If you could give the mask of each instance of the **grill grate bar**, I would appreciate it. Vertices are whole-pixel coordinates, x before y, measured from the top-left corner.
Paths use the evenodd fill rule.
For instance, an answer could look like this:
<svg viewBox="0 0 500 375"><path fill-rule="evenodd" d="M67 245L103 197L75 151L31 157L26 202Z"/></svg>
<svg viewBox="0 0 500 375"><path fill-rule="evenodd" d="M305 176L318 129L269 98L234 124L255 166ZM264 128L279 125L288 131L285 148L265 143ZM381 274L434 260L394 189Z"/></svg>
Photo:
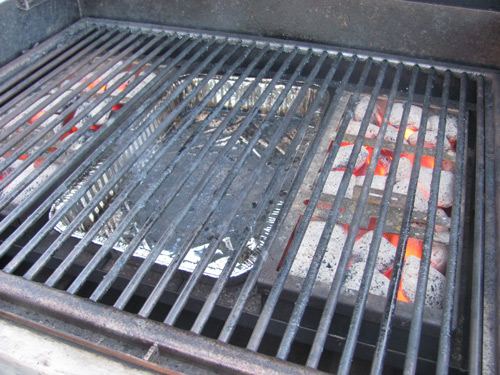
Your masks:
<svg viewBox="0 0 500 375"><path fill-rule="evenodd" d="M9 101L9 108L15 105L25 98L29 91L23 91L30 87L32 90L40 87L55 77L59 69L63 66L68 66L76 61L84 55L83 49L96 39L104 34L104 29L99 33L97 28L91 28L79 36L74 41L70 39L71 44L64 49L55 49L24 71L18 76L14 77L0 86L0 105L3 105ZM3 107L0 111L0 115L3 115L8 108Z"/></svg>
<svg viewBox="0 0 500 375"><path fill-rule="evenodd" d="M220 101L218 105L208 117L204 121L200 127L198 132L188 144L194 144L209 124L212 119L216 117L223 107L225 102L229 99L240 86L248 76L257 63L264 55L267 51L267 47L262 49L259 54L249 65ZM183 122L181 126L182 128L191 124L206 105L213 97L219 89L221 89L236 69L248 56L251 51L250 47L235 63L226 73L199 105ZM129 296L122 295L115 304L115 308L123 309ZM172 163L171 167L165 173L170 174L173 168L184 154L188 151L188 147L183 147L184 149ZM219 133L215 133L207 143L207 145L211 145L216 139ZM131 244L129 247L129 251L134 251L136 246ZM147 309L147 302L143 305L143 309ZM161 180L165 177L162 175ZM175 268L172 263L171 267ZM165 206L166 202L161 206ZM123 303L119 301L123 299Z"/></svg>
<svg viewBox="0 0 500 375"><path fill-rule="evenodd" d="M358 295L353 312L349 331L344 348L339 366L338 372L342 373L348 370L353 357L357 341L361 327L364 310L368 296L370 286L375 268L378 252L382 238L383 231L389 210L389 205L392 192L392 188L395 182L396 174L399 163L399 157L392 160L387 180L388 187L384 192L378 218L366 263L365 269L360 286ZM389 121L389 115L391 112L404 65L399 64L396 72L388 99L387 106L381 125L380 134L382 134L378 139L372 155L372 160L378 160L382 147L383 140ZM375 173L376 163L371 163L368 170L356 210L357 217L354 217L355 225L359 230L359 224L368 196L371 183ZM400 131L396 140L394 154L400 155L402 146L404 133Z"/></svg>
<svg viewBox="0 0 500 375"><path fill-rule="evenodd" d="M384 319L382 320L380 332L377 342L374 358L372 365L371 374L377 374L381 372L383 368L383 363L387 348L390 332L390 320L394 312L396 305L396 300L398 287L401 277L401 273L397 270L401 270L404 254L403 247L398 244L398 248L395 257L394 270L390 282L388 290L388 302L385 306ZM418 66L414 66L412 70L412 75L410 85L408 91L408 97L405 105L405 109L402 116L400 131L403 134L406 130L408 120L410 112L410 103L412 102L419 72ZM399 165L402 147L402 140L400 136L397 141L393 161L397 165Z"/></svg>
<svg viewBox="0 0 500 375"><path fill-rule="evenodd" d="M78 68L87 66L90 61L112 45L120 43L122 44L115 46L118 50L124 43L130 42L130 35L122 34L117 31L108 35L105 33L102 34L82 51L82 58L85 60L78 64ZM31 107L26 110L26 105L21 105L17 108L15 108L4 117L0 123L0 126L4 127L18 116L22 114L20 118L16 120L17 125L11 126L9 130L2 135L0 141L4 141L8 135L17 130L23 122L27 121L47 106L50 102L52 98L47 98L41 102ZM55 92L53 98L55 99L75 84L88 73L98 65L94 63L82 72L64 85ZM60 77L57 82L50 84L39 92L32 96L29 101L25 99L25 104L41 98L51 90L64 81L64 77ZM35 127L32 125L28 130L29 132Z"/></svg>
<svg viewBox="0 0 500 375"><path fill-rule="evenodd" d="M245 127L243 123L233 134L224 148L193 190L191 196L180 211L174 216L168 225L163 231L162 235L156 245L148 255L135 274L118 299L116 304L123 304L132 294L136 289L165 246L179 224L195 201L196 197L201 193L220 166L228 151L233 147L244 131ZM220 131L222 132L239 111L255 88L272 66L282 52L282 49L278 49L268 60L266 64L256 77L235 106L219 126ZM189 247L180 247L177 252L169 267L155 287L148 300L153 301L157 298L157 293L161 293L169 278L172 271L177 268L189 249ZM207 144L194 162L186 175L191 175L202 160L204 154L208 151L211 144ZM170 197L173 198L185 182L184 178L176 184ZM214 133L213 137L209 142L215 141L217 133ZM247 116L248 123L253 116ZM147 300L143 307L150 304ZM195 239L194 235L191 239Z"/></svg>
<svg viewBox="0 0 500 375"><path fill-rule="evenodd" d="M322 126L323 132L320 131L309 151L308 155L304 159L304 163L302 167L299 171L290 189L289 196L292 198L285 202L281 211L277 217L275 225L271 230L268 236L268 241L261 250L261 253L247 279L220 333L218 339L224 342L228 342L236 327L246 302L257 281L263 266L267 259L270 249L277 234L277 230L283 223L287 214L291 208L293 199L296 196L305 176L307 170L312 161L315 152L318 148L321 138L324 134L326 127ZM342 94L354 69L357 60L355 57L350 63L332 102L333 104L332 109L338 105ZM336 69L342 57L339 55L334 65ZM324 117L328 121L333 114L332 110ZM332 68L331 72L335 72ZM324 120L323 124L327 123Z"/></svg>
<svg viewBox="0 0 500 375"><path fill-rule="evenodd" d="M47 141L23 161L22 165L17 168L0 182L0 189L3 189L10 183L52 146L63 138L68 129L70 129L75 125L88 113L93 109L89 107L85 109L78 115L65 125L66 127L59 130ZM43 130L26 142L9 156L4 162L0 164L0 171L5 171L7 167L20 158L34 146L45 135L58 124L55 120ZM50 164L65 151L65 147L60 147L57 151L53 152L45 161L43 165L26 179L7 196L0 201L0 206L2 209L27 186ZM26 136L33 130L55 113L58 108L56 106L45 113L33 123L28 131L19 133L12 141L8 142L0 152L7 151ZM83 99L91 96L93 92L97 91L99 87L95 87L65 111L63 115L70 114L72 110L77 108L77 104L83 103ZM122 42L109 52L111 53L122 47ZM130 48L134 48L140 41L138 39ZM41 107L37 106L36 114L45 107ZM56 98L63 90L59 90L54 95ZM49 98L44 103L46 107L49 103ZM101 73L105 71L104 68L95 73ZM70 146L70 142L66 142L66 147ZM93 82L92 78L85 83ZM82 132L87 130L82 127ZM124 50L121 55L127 53ZM86 86L80 85L81 89ZM91 77L95 78L94 73Z"/></svg>
<svg viewBox="0 0 500 375"><path fill-rule="evenodd" d="M261 342L267 326L271 318L272 313L275 308L287 277L289 273L294 259L298 251L300 243L305 234L306 229L313 215L314 209L319 201L320 194L326 181L327 175L332 165L338 150L339 142L343 136L347 123L350 119L350 113L345 116L343 125L337 135L336 143L333 144L323 167L306 209L284 260L280 268L276 282L271 291L247 346L251 350L257 350ZM358 89L354 95L353 102L357 101L363 85L367 78L372 64L372 60L368 59L364 66L363 72L358 83ZM338 195L343 196L348 184L341 183L339 190ZM345 175L354 169L354 163L350 160L346 170ZM332 228L328 229L325 224L324 236L330 237ZM331 212L337 211L340 207L333 206ZM352 154L357 154L354 149ZM358 156L356 155L353 160Z"/></svg>
<svg viewBox="0 0 500 375"><path fill-rule="evenodd" d="M247 350L305 365L304 372L333 371L346 375L360 365L379 375L394 365L406 374L462 371L479 372L484 366L483 313L484 268L488 238L484 233L488 212L484 200L492 194L492 178L486 189L488 155L484 152L485 126L493 122L491 103L493 82L486 73L341 52L312 45L155 27L87 19L51 39L23 58L21 68L10 63L0 86L0 156L0 264L3 271L24 277L24 283L41 282L48 295L62 288L70 301L85 299L111 306L131 324L163 322L166 333L182 329L218 340ZM344 233L338 250L330 247L337 229ZM450 254L443 267L434 258L441 250ZM451 203L439 203L443 187ZM470 307L458 294L472 295ZM469 188L475 188L475 199L465 196ZM367 234L371 236L368 245L358 241ZM472 262L471 276L462 257ZM473 242L473 254L461 253ZM438 288L429 295L429 284ZM448 127L449 118L458 129Z"/></svg>
<svg viewBox="0 0 500 375"><path fill-rule="evenodd" d="M281 139L285 136L289 122L284 120L275 131L269 142L266 153L262 155L259 163L245 181L245 186L240 192L238 197L231 205L228 212L218 226L217 234L207 247L204 258L196 266L164 321L168 325L173 325L186 303L193 289L215 253L220 243L229 230L229 226L234 218L264 167L270 159L275 148ZM243 151L220 187L218 187L216 196L202 223L200 219L195 227L193 238L206 226L224 197L232 183L242 169L244 163L252 152L262 134L269 126L272 119L282 102L287 92L283 89L281 99L276 100L268 114ZM243 130L249 127L259 108L267 98L284 72L289 66L298 51L294 50L287 58L273 78L245 120L240 126ZM180 252L188 251L193 241L189 239L180 246ZM302 99L300 93L293 103L298 105ZM306 92L305 86L301 89Z"/></svg>
<svg viewBox="0 0 500 375"><path fill-rule="evenodd" d="M290 320L280 345L277 356L278 358L285 359L289 355L292 343L304 314L307 304L307 300L312 292L312 289L318 273L322 258L324 257L332 230L336 224L340 210L335 209L336 204L335 201L327 221L310 266ZM380 69L377 80L374 86L370 101L365 115L353 150L351 156L353 162L349 161L353 167L361 146L369 122L369 118L375 106L376 99L379 95L382 84L384 80L388 64L385 60ZM366 201L366 195L363 201L363 194L359 200L357 205L355 214L350 225L349 235L345 243L343 254L346 264L349 258L359 226ZM347 184L350 177L349 169L346 169L343 180L347 182L342 182L336 199L340 202L343 198L343 186L347 187ZM383 141L383 137L379 137L376 147L372 156L373 160L377 160ZM343 269L342 266L343 262L341 257L337 270ZM376 163L371 163L370 169L374 173ZM347 126L349 119L348 117L343 125ZM324 185L316 187L321 191ZM365 179L365 183L370 181L369 177ZM336 285L334 280L332 288ZM344 276L339 277L343 280Z"/></svg>
<svg viewBox="0 0 500 375"><path fill-rule="evenodd" d="M471 374L478 374L482 373L482 346L483 304L482 300L483 292L484 235L474 236L472 268L472 284L471 307L470 337L469 354L469 370ZM485 214L484 202L485 188L484 178L485 168L485 155L484 151L485 139L485 132L484 125L485 121L484 98L484 81L483 77L478 77L477 86L477 115L476 146L477 152L475 169L480 177L476 180L474 210L475 208L474 225L474 229L476 233L483 233Z"/></svg>
<svg viewBox="0 0 500 375"><path fill-rule="evenodd" d="M120 166L121 170L116 176L109 180L99 193L90 200L87 205L72 221L70 225L66 228L64 232L57 240L53 242L49 248L37 261L25 276L26 278L31 279L41 268L49 258L49 256L59 248L67 238L69 238L75 230L79 227L92 211L97 208L99 204L106 196L113 187L131 167L135 161L141 157L141 153L147 151L147 146L151 146L151 142L145 142L141 147L129 161L128 163ZM141 180L136 180L130 187L122 190L118 199L113 202L114 208L118 208L121 203L127 198L130 192ZM111 206L103 216L99 218L99 222L94 223L95 231L102 228L105 219L112 215L115 211ZM220 52L224 46L221 44L213 55L209 56L209 58ZM118 227L113 236L117 233L121 234ZM75 252L78 253L78 251L75 247ZM171 97L174 97L174 92ZM163 125L162 129L166 128ZM89 238L92 239L91 235Z"/></svg>
<svg viewBox="0 0 500 375"><path fill-rule="evenodd" d="M135 116L131 116L122 126L119 132L116 132L110 137L83 163L77 168L69 178L46 199L44 203L39 206L0 247L0 254L5 253L12 244L49 209L55 200L63 195L66 191L82 174L101 155L127 130L127 137L121 137L129 144L124 145L122 152L126 150L134 141L133 137L136 130L128 127L133 125L138 116L158 99L172 83L173 79L168 79L155 93L151 95L147 101L137 110ZM5 229L28 207L41 195L42 191L40 188L35 194L14 209L0 224L0 231ZM156 83L160 82L181 59L199 43L199 41L193 41L187 48L168 64L164 71L157 76L144 90L155 87ZM68 162L68 170L73 161L77 160L91 149L91 143L88 143L75 153ZM130 85L110 103L109 108L124 97L138 85L141 81L137 80ZM163 58L168 58L173 51L183 45L188 38L184 37ZM53 178L58 179L68 172L62 168L55 173ZM48 233L51 229L47 227L47 231L41 236L37 236L33 237L32 241L40 241L42 237ZM135 96L128 104L131 106L138 102L141 96ZM98 173L89 180L89 187L98 180ZM108 108L103 108L96 116L102 116ZM53 222L52 228L58 222ZM75 203L81 196L75 199ZM160 65L161 60L156 63Z"/></svg>
<svg viewBox="0 0 500 375"><path fill-rule="evenodd" d="M131 138L128 139L126 143L120 143L120 147L116 150L115 154L104 162L99 173L96 173L80 188L78 193L73 196L70 203L67 203L66 208L59 211L58 214L59 219L81 196L97 182L104 172L110 168L118 162L118 158L135 143L137 134L144 134L148 132L153 119L149 119L141 124L141 128L132 130ZM120 166L117 172L106 184L99 192L85 207L65 230L66 236L69 236L83 220L102 200L109 191L141 156L140 152L134 152L128 161ZM93 237L88 233L86 237L81 241L45 283L53 285L70 265L79 255L84 248L84 244L89 244ZM202 54L206 51L206 48L200 48L187 65L174 76L169 77L167 82L162 83L162 87L157 92L159 95L179 76ZM160 108L155 110L157 114L170 103L175 97L175 93L171 93ZM160 78L168 77L169 70L183 57L178 57L168 65L171 66L166 68ZM149 139L141 145L140 150L145 151L149 145L150 147L153 140ZM166 129L166 125L162 124L153 134L159 134ZM102 221L92 228L94 235L98 232L101 227ZM191 50L199 43L193 42L188 49ZM113 211L109 211L104 215L112 215ZM213 39L209 44L210 46L214 41ZM182 90L182 87L176 90L178 91ZM183 54L188 52L184 51Z"/></svg>
<svg viewBox="0 0 500 375"><path fill-rule="evenodd" d="M78 277L77 277L68 290L68 291L72 292L76 292L78 289L90 274L97 265L97 258L94 258L91 263L89 263ZM181 88L189 83L189 80L185 80L183 84L184 85L179 86L179 88ZM201 65L204 66L206 65Z"/></svg>
<svg viewBox="0 0 500 375"><path fill-rule="evenodd" d="M452 324L453 314L456 307L455 299L456 295L455 291L457 275L457 266L460 248L463 236L459 227L463 226L465 204L460 210L453 210L452 214L449 257L446 278L446 290L443 305L443 312L439 345L439 351L436 369L437 374L447 374L450 360ZM458 126L457 145L457 154L464 156L457 158L456 165L456 175L462 177L466 176L467 159L466 136L466 109L467 77L464 72L460 78L460 93ZM456 184L454 192L454 202L464 202L466 190L462 184Z"/></svg>
<svg viewBox="0 0 500 375"><path fill-rule="evenodd" d="M168 198L150 214L147 221L122 254L109 271L90 297L91 300L99 300L110 287L127 261L133 254L153 225L159 218L164 209L168 203ZM185 148L170 165L166 166L163 174L155 178L148 189L138 202L137 201L117 228L103 245L99 252L105 254L109 251L127 228L134 218L137 213L141 210L147 200L157 191L161 184L170 173L176 164L176 161L181 159L183 154L189 150ZM229 54L228 52L207 75L201 83L189 94L163 122L169 124L173 121L178 114L192 99L216 73L227 59L236 51L237 47L236 45ZM183 133L192 122L191 121L179 126L177 133L171 137L166 145L154 157L149 163L144 175L161 159L181 133ZM188 83L202 71L207 63L221 51L224 45L221 45L206 59L204 63L187 78L184 82ZM116 200L113 205L123 203L124 199L122 197L128 192L132 192L131 188L125 188L120 196L120 200ZM238 61L238 66L247 56L243 54ZM136 185L140 181L134 181Z"/></svg>
<svg viewBox="0 0 500 375"><path fill-rule="evenodd" d="M75 248L65 259L46 282L47 285L54 285L68 268L76 259L90 242L94 235L99 231L101 222L100 221L98 226L93 226L87 235L79 242ZM161 81L167 77L168 79L162 83L161 87L157 89L153 96L157 100L168 88L176 78L169 76L170 69L177 64L184 55L185 50L169 64L156 78L157 82ZM118 159L119 155L132 145L135 141L137 130L132 130L129 136L124 137L126 141L125 147L116 150L115 156L109 159L103 164L101 172L105 171ZM173 97L169 95L169 98L154 110L153 114L140 126L143 131L150 126L154 117L164 110ZM81 187L79 195L83 194L82 190L84 191L90 188L97 180L94 176ZM139 115L147 110L145 109L153 104L156 100L152 100L136 112ZM173 50L168 51L168 56L174 50L184 43L187 38L185 37L177 43ZM187 48L190 52L198 43L194 40ZM158 65L167 57L165 56L157 62ZM153 134L159 134L163 129L159 129ZM156 63L151 67L151 71L154 70ZM107 211L103 215L109 215ZM129 124L133 124L133 119Z"/></svg>
<svg viewBox="0 0 500 375"><path fill-rule="evenodd" d="M431 189L425 234L422 251L421 265L419 271L417 288L409 339L408 340L407 353L404 371L405 374L414 374L416 371L421 332L425 298L428 279L431 261L431 254L438 202L438 196L441 171L441 168L435 168L432 173ZM444 77L442 105L439 123L435 160L436 165L441 166L443 161L443 157L445 133L445 123L448 105L448 101L451 71L446 71ZM421 126L423 130L419 141L424 142L427 123L422 122L427 120L427 108L424 102L424 109Z"/></svg>
<svg viewBox="0 0 500 375"><path fill-rule="evenodd" d="M200 333L209 318L212 311L227 281L234 269L253 233L249 231L239 247L231 256L228 260L225 266L207 298L191 329L191 332ZM271 197L275 196L283 182L282 179L286 168L279 168L277 172L274 176L257 208L256 213L249 225L252 229L257 223L257 219L263 215L268 201ZM308 50L297 67L277 101L279 101L294 83L304 67L311 57L313 50ZM295 112L295 102L290 111L291 113ZM289 148L294 149L294 147Z"/></svg>

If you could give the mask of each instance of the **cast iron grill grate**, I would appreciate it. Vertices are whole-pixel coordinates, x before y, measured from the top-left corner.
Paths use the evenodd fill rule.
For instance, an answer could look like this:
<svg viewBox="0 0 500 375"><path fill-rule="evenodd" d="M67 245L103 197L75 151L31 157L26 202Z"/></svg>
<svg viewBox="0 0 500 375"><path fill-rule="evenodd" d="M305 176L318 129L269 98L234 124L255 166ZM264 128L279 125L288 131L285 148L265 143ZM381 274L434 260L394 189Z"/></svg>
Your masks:
<svg viewBox="0 0 500 375"><path fill-rule="evenodd" d="M463 313L464 298L470 293L474 308L481 308L481 285L468 286L482 279L483 184L484 177L485 77L465 70L364 56L290 43L150 28L86 19L61 34L57 41L40 46L31 64L5 69L0 88L1 222L2 241L0 249L4 294L8 294L10 274L139 315L201 334L310 367L349 373L354 355L370 359L372 373L381 373L387 363L411 373L437 368L438 374L466 367L467 358L463 334L465 317L471 321L471 364L478 360L481 325L480 314ZM446 220L437 216L441 168L433 168L426 211L417 215L413 202L418 191L420 165L427 157L454 174L453 206L446 211ZM440 309L426 307L426 284L430 278L432 250L437 226L447 226L449 255ZM326 198L329 207L321 211L324 226L307 270L293 291L289 291L290 273L308 227ZM371 161L390 151L390 165L384 173L387 181L375 202L370 187L378 163L368 163L355 200L345 196L361 150L369 150ZM407 243L413 236L421 242L420 270L413 303L397 302ZM359 230L374 231L357 293L347 297L342 290ZM376 272L377 249L387 231L397 235L385 297L370 295L370 280ZM348 228L336 266L325 289L316 283L332 232L340 225ZM407 191L397 210L391 208L392 191L396 183L398 164L405 154L413 156ZM336 193L324 196L323 190L341 149L347 145L352 148ZM419 136L413 145L404 138L412 105L421 109ZM346 132L363 97L368 105L356 134ZM457 119L457 136L448 150L445 122L450 113ZM439 119L434 146L429 148L426 127L432 114ZM384 109L379 111L378 138L364 137L382 100ZM397 129L390 121L391 109L398 102L403 109ZM472 258L474 270L458 284L460 269ZM397 130L397 137L390 141L382 137L390 126ZM475 183L476 202L465 196ZM277 340L271 350L265 342L270 336ZM475 224L467 219L475 206ZM305 349L308 355L297 359L296 352ZM363 220L376 215L371 227ZM463 251L473 239L473 251ZM342 353L333 361L331 351ZM279 267L270 261L274 258L281 260ZM300 201L306 191L307 205ZM314 294L324 289L321 299Z"/></svg>

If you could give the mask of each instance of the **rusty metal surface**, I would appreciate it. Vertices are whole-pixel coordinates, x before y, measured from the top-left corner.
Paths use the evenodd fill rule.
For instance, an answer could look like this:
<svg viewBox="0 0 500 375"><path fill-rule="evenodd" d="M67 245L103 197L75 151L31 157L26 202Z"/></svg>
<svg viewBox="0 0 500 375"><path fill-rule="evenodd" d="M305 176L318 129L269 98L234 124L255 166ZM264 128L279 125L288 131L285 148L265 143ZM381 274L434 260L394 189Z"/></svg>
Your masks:
<svg viewBox="0 0 500 375"><path fill-rule="evenodd" d="M137 367L142 367L155 372L168 375L180 375L180 373L168 370L146 360L142 360L126 354L102 346L68 333L56 329L50 328L42 324L2 310L4 306L0 306L0 317L12 323L17 323L22 326L28 327L59 339L91 350L119 360L125 362L130 366Z"/></svg>
<svg viewBox="0 0 500 375"><path fill-rule="evenodd" d="M0 298L6 301L34 309L73 324L124 340L151 346L157 343L160 350L174 355L185 360L216 371L222 374L264 374L269 375L276 374L322 374L322 372L266 356L209 339L163 324L128 314L109 307L94 303L45 286L40 284L30 282L19 277L0 272Z"/></svg>
<svg viewBox="0 0 500 375"><path fill-rule="evenodd" d="M130 0L115 2L100 2L81 0L82 16L156 23L166 25L188 27L315 42L350 48L358 48L379 52L399 54L413 57L500 68L500 13L488 11L397 0L377 1L356 0L320 1L267 1L231 0L201 1L197 0L160 2L153 0Z"/></svg>

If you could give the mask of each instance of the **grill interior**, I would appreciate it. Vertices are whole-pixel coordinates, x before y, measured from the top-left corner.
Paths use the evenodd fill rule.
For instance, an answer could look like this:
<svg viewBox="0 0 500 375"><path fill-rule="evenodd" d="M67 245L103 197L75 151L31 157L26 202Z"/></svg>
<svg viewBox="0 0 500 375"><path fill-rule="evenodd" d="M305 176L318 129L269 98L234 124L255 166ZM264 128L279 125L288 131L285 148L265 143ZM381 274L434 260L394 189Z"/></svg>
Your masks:
<svg viewBox="0 0 500 375"><path fill-rule="evenodd" d="M299 44L140 26L100 20L81 20L37 53L34 63L6 77L0 85L1 188L0 265L4 272L134 314L128 319L146 318L220 341L322 371L345 373L352 371L460 373L479 356L464 338L475 334L480 324L466 306L481 298L482 289L473 283L482 278L481 214L484 167L485 101L490 100L486 73L367 56ZM434 168L427 211L417 213L414 207L420 164L431 156L436 166L447 165L454 175L453 204L444 218L437 215L441 168ZM376 164L371 162L355 199L346 201L346 193L360 151L369 146L372 160L390 150L391 160L386 186L375 205L370 187ZM440 309L426 306L426 285L430 278L432 250L438 224L449 227L447 266ZM359 230L368 228L367 218L375 216L373 239L357 293L348 295L342 290ZM423 243L414 303L397 302L407 243L414 237ZM376 271L377 252L385 232L398 235L385 298L370 293L370 281ZM325 225L304 276L289 275L310 222L320 215ZM393 103L405 104L396 140L364 137L380 97L387 102L378 131L382 134L391 126L389 118ZM349 226L338 264L329 283L316 283L332 232L339 225ZM396 212L390 205L398 164L405 153L414 156L406 197ZM322 190L344 144L353 145L336 194L326 196ZM412 104L422 109L419 138L412 146L404 138ZM457 119L457 136L452 152L443 150L446 139L445 118L451 112ZM345 133L362 97L370 98L357 135ZM432 113L440 118L435 147L424 145L427 120ZM320 209L325 199L331 206Z"/></svg>

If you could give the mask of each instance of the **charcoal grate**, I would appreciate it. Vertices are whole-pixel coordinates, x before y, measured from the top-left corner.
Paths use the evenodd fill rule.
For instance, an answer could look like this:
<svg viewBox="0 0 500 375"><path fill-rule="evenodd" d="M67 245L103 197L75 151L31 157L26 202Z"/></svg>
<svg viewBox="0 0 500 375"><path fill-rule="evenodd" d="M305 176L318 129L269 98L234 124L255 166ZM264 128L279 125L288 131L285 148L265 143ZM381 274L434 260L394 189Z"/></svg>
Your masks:
<svg viewBox="0 0 500 375"><path fill-rule="evenodd" d="M459 371L480 360L481 353L472 350L468 358L463 332L471 328L471 348L481 342L481 314L468 311L465 300L470 297L481 312L484 193L485 106L490 99L487 73L363 55L300 44L94 20L82 20L62 34L31 67L20 64L0 77L1 231L0 264L6 281L1 292L8 300L10 276L13 294L19 277L93 301L135 314L126 318L164 321L166 329L181 328L228 343L319 370L350 373L353 358L367 358L372 373L382 373L390 365L410 373ZM405 267L412 242L420 245L412 295L403 282L411 267ZM358 276L354 272L360 240L369 231L371 235ZM307 258L300 259L310 237L309 227L321 225ZM378 267L385 242L394 249L383 273ZM436 266L436 244L447 247L445 266ZM402 189L398 165L412 162ZM442 189L449 174L453 180L446 193L453 204L443 203ZM352 277L357 277L357 290L345 289ZM374 290L372 280L382 280L384 292ZM334 189L329 187L334 174L339 177ZM446 125L454 121L456 126L453 135ZM418 177L426 172L430 177L425 183ZM439 290L439 296L432 295L428 285ZM416 204L425 195L424 210ZM329 259L332 246L339 253ZM466 270L473 259L473 272ZM476 191L475 202L468 194Z"/></svg>

